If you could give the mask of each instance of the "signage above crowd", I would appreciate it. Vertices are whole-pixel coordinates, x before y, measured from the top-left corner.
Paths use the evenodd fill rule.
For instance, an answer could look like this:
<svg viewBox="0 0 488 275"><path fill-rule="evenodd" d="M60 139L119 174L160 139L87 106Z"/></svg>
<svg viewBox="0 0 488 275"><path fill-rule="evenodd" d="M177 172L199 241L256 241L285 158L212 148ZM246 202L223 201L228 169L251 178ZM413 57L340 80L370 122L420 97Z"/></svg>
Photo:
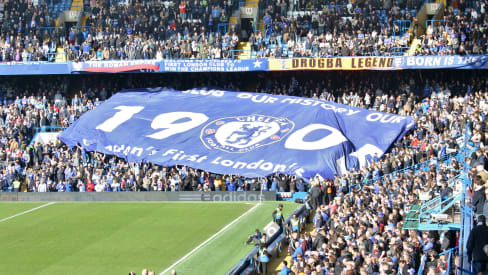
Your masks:
<svg viewBox="0 0 488 275"><path fill-rule="evenodd" d="M42 62L14 62L0 63L0 75L36 75L59 74L140 72L152 73L189 72L238 72L261 71L314 70L397 70L420 69L488 69L488 55L464 56L401 56L379 57L375 56L307 58L274 58L252 59L175 59L153 60L119 60L56 63Z"/></svg>

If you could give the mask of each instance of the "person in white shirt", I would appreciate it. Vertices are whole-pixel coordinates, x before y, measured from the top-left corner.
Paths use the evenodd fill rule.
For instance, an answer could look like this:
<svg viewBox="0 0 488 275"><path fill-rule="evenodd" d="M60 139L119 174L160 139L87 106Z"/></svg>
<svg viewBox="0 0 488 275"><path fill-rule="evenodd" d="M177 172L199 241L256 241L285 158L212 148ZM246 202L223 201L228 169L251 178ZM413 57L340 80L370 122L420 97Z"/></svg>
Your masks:
<svg viewBox="0 0 488 275"><path fill-rule="evenodd" d="M105 188L105 186L100 182L96 184L95 189L96 192L103 192Z"/></svg>
<svg viewBox="0 0 488 275"><path fill-rule="evenodd" d="M45 181L42 181L38 186L38 192L47 192L47 185Z"/></svg>

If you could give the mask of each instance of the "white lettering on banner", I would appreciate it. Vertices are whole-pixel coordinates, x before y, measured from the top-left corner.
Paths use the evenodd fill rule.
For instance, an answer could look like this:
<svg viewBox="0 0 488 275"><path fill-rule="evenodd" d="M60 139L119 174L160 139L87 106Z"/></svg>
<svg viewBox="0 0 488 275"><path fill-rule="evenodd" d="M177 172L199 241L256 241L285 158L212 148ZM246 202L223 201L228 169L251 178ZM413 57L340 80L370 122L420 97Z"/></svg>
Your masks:
<svg viewBox="0 0 488 275"><path fill-rule="evenodd" d="M188 90L186 90L181 92L185 94L187 93L197 95L202 95L206 96L207 95L211 95L216 97L220 97L224 96L225 92L221 90L217 90L213 89L209 90L194 89Z"/></svg>
<svg viewBox="0 0 488 275"><path fill-rule="evenodd" d="M285 148L300 150L321 150L335 146L347 140L338 129L323 124L311 124L291 134L285 142ZM151 124L152 129L165 129L147 136L154 139L164 139L176 134L185 132L202 124L208 120L206 114L190 112L172 112L160 114L155 117ZM106 132L111 132L117 127L131 118L135 114L141 111L144 108L140 106L119 106L114 108L120 111L96 128ZM398 123L405 118L401 117L392 116L388 118L389 114L374 113L367 116L367 121L375 121L379 120L383 123ZM304 141L305 136L316 130L327 130L331 132L327 136L315 141ZM268 118L264 116L248 116L246 120L253 119L253 120L267 122ZM126 148L115 145L110 150L117 153L122 151ZM157 153L156 149L152 154ZM178 121L187 119L179 123Z"/></svg>
<svg viewBox="0 0 488 275"><path fill-rule="evenodd" d="M137 147L133 147L131 152L129 153L134 154L139 157L142 155L143 149L144 148Z"/></svg>
<svg viewBox="0 0 488 275"><path fill-rule="evenodd" d="M443 57L435 57L427 56L423 56L421 57L407 57L406 60L407 66L417 66L434 67L438 67L441 65L441 61L445 58Z"/></svg>
<svg viewBox="0 0 488 275"><path fill-rule="evenodd" d="M303 168L297 167L297 163L292 163L291 165L279 164L263 160L262 159L254 162L247 162L224 159L221 157L217 157L209 163L226 167L231 167L234 169L258 169L274 173L281 173L288 171L293 173L301 178L305 170ZM197 154L189 154L182 150L176 149L167 149L161 156L170 158L175 161L184 161L196 163L201 163L208 159L208 157ZM120 153L123 149L125 155L131 154L135 154L140 157L144 149L139 147L132 147L121 144L123 145L111 145L105 146L105 149L114 153ZM147 152L153 148L150 147L145 149Z"/></svg>
<svg viewBox="0 0 488 275"><path fill-rule="evenodd" d="M218 157L211 161L211 164L224 166L225 167L231 167L235 169L248 169L250 170L255 169L259 169L265 171L276 173L277 172L285 172L286 170L290 171L290 170L294 169L294 173L299 176L303 176L302 175L304 171L302 168L293 168L298 164L294 163L288 166L284 164L275 164L271 162L265 162L265 160L261 160L249 163L241 161L236 161L225 159Z"/></svg>
<svg viewBox="0 0 488 275"><path fill-rule="evenodd" d="M197 154L185 154L185 152L181 150L174 149L170 149L165 152L162 156L168 156L172 155L171 159L178 161L188 161L200 163L204 160L207 159L207 156L201 156Z"/></svg>
<svg viewBox="0 0 488 275"><path fill-rule="evenodd" d="M151 60L133 60L129 61L101 61L103 62L97 61L91 61L83 62L84 66L88 68L118 68L126 66L143 65L156 65L158 61L154 60L150 61Z"/></svg>
<svg viewBox="0 0 488 275"><path fill-rule="evenodd" d="M366 157L369 155L370 156L374 156L376 153L378 157L382 155L384 153L381 149L374 145L370 144L365 144L365 145L355 152L351 153L350 156L353 156L357 158L359 162L360 166L361 169L367 165L367 161Z"/></svg>
<svg viewBox="0 0 488 275"><path fill-rule="evenodd" d="M358 110L354 110L347 108L347 106L342 107L334 105L335 104L330 104L320 100L311 99L293 98L287 98L282 100L280 103L297 104L304 106L314 106L312 107L318 106L325 110L329 110L338 113L343 113L347 116L355 115L356 114L362 111Z"/></svg>
<svg viewBox="0 0 488 275"><path fill-rule="evenodd" d="M442 60L444 60L444 64L442 65L446 66L450 66L454 64L454 57L452 56L447 56Z"/></svg>
<svg viewBox="0 0 488 275"><path fill-rule="evenodd" d="M326 125L320 124L311 124L299 130L298 130L291 135L289 137L285 143L285 148L291 149L304 150L320 150L332 147L344 142L347 141L347 138L343 136L341 132L336 129ZM331 133L325 137L315 141L304 141L305 136L316 130L325 130L323 129L330 131Z"/></svg>
<svg viewBox="0 0 488 275"><path fill-rule="evenodd" d="M135 114L139 112L145 108L142 106L119 106L114 108L115 109L120 111L116 113L110 118L103 123L97 126L96 128L105 132L112 132L112 131L123 123L130 119Z"/></svg>
<svg viewBox="0 0 488 275"><path fill-rule="evenodd" d="M377 122L378 121L381 123L402 123L400 122L406 118L404 117L398 116L390 114L378 113L370 113L366 118L366 120L373 122Z"/></svg>
<svg viewBox="0 0 488 275"><path fill-rule="evenodd" d="M172 112L158 115L151 123L151 127L154 129L165 129L159 132L146 136L155 139L164 139L173 135L180 133L185 132L202 124L209 119L207 116L201 113L185 112ZM191 119L188 121L181 122L179 123L174 123L182 119Z"/></svg>
<svg viewBox="0 0 488 275"><path fill-rule="evenodd" d="M315 123L306 126L290 134L283 146L288 149L303 150L321 150L336 146L346 141L346 137L338 129L323 124ZM175 134L182 133L199 126L209 119L205 114L190 112L172 112L160 114L155 117L151 124L152 129L164 129L146 137L157 139L165 139ZM210 162L211 164L238 169L258 169L272 173L290 171L301 177L304 172L304 168L296 167L296 162L288 166L284 164L278 164L261 160L249 163L241 161L236 161L217 157ZM96 128L106 132L112 132L115 128L128 120L144 108L140 106L119 106L114 109L120 110L106 121ZM159 150L151 146L147 148L133 147L121 144L105 146L105 150L115 153L121 153L126 156L130 154L140 156L145 152L150 152L148 156L159 154ZM168 157L175 161L183 161L199 163L207 160L207 156L196 154L189 154L177 149L170 149L162 153L162 157ZM357 158L361 168L367 165L366 156L382 155L383 151L374 145L366 144L358 150L349 154L349 155ZM404 117L380 113L371 113L366 117L366 121L385 123L399 123L405 119ZM266 116L258 115L237 117L237 121L256 123L290 123ZM325 130L329 132L314 141L309 141L305 138L315 131ZM345 165L345 158L337 159L338 171L343 170ZM354 113L359 112L342 108L337 108L333 111ZM242 93L240 98L251 98L255 95ZM84 145L94 144L89 141L83 140ZM327 105L328 109L335 106ZM208 91L207 95L212 94ZM271 98L261 100L265 101Z"/></svg>
<svg viewBox="0 0 488 275"><path fill-rule="evenodd" d="M251 99L253 102L258 103L275 103L278 99L278 98L266 95L255 95L248 93L241 93L237 95L238 98L245 99Z"/></svg>
<svg viewBox="0 0 488 275"><path fill-rule="evenodd" d="M405 57L407 67L430 67L453 66L455 65L459 66L463 66L475 63L479 61L480 57L474 56L419 56L415 57Z"/></svg>
<svg viewBox="0 0 488 275"><path fill-rule="evenodd" d="M474 56L455 56L457 57L459 61L458 62L463 65L466 64L474 63L478 61L479 59L478 57Z"/></svg>
<svg viewBox="0 0 488 275"><path fill-rule="evenodd" d="M373 156L377 153L379 157L380 156L384 153L381 149L371 144L365 144L365 145L355 152L350 153L349 156L352 156L357 158L359 163L359 168L361 169L365 167L368 167L367 156ZM336 167L338 175L341 176L348 170L346 166L345 157L344 155L336 160Z"/></svg>
<svg viewBox="0 0 488 275"><path fill-rule="evenodd" d="M89 146L95 143L95 141L90 141L84 138L82 140L82 145L85 146Z"/></svg>

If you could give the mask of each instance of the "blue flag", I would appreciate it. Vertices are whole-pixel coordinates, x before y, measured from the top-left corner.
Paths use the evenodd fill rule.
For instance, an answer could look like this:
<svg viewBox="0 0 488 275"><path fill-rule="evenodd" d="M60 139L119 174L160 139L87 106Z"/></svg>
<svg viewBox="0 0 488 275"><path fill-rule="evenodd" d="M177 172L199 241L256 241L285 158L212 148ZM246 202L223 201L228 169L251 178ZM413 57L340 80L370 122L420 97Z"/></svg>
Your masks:
<svg viewBox="0 0 488 275"><path fill-rule="evenodd" d="M85 150L117 155L131 161L147 161L166 166L183 165L221 174L232 174L250 177L260 177L276 173L294 175L307 178L318 174L325 178L330 178L345 171L365 167L372 158L381 156L416 123L409 117L372 111L316 99L243 92L235 92L203 88L181 91L162 88L126 90L118 93L96 108L86 113L58 137L69 146L82 145Z"/></svg>

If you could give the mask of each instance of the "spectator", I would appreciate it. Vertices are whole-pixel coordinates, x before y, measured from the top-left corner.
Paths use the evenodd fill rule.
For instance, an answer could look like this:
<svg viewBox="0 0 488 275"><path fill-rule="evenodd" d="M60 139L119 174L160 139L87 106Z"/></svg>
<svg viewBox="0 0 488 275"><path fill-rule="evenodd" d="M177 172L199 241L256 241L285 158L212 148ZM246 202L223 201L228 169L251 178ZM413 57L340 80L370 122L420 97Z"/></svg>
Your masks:
<svg viewBox="0 0 488 275"><path fill-rule="evenodd" d="M488 254L486 253L488 250L485 246L488 245L488 228L486 225L486 219L484 215L480 215L477 220L477 224L471 231L468 240L467 247L468 261L473 263L473 268L474 274L482 274L488 270Z"/></svg>
<svg viewBox="0 0 488 275"><path fill-rule="evenodd" d="M247 245L252 242L255 242L253 243L258 244L260 241L262 237L262 235L259 229L256 229L255 232L255 234L251 235L248 237L247 241L244 242L245 245Z"/></svg>

